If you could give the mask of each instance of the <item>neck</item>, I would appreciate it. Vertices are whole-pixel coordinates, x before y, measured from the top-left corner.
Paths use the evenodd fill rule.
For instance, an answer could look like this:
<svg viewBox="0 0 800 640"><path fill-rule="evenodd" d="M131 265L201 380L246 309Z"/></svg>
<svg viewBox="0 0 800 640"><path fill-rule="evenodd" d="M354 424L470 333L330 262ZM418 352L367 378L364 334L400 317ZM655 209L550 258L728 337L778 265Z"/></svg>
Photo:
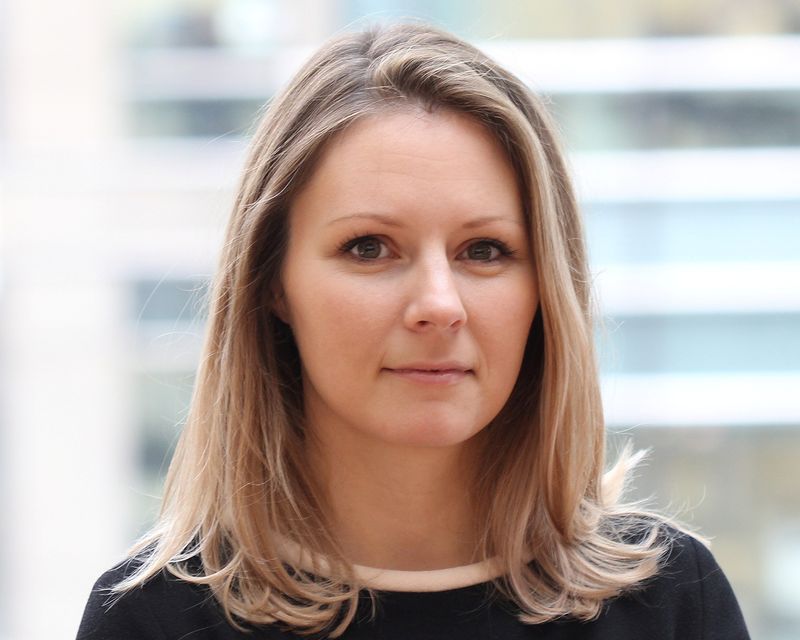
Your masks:
<svg viewBox="0 0 800 640"><path fill-rule="evenodd" d="M317 432L309 445L308 455L324 495L333 532L347 559L354 564L385 569L408 570L430 570L465 565L476 561L477 527L471 495L475 445L469 442L450 447L407 447L366 440L359 436L339 431L331 438Z"/></svg>

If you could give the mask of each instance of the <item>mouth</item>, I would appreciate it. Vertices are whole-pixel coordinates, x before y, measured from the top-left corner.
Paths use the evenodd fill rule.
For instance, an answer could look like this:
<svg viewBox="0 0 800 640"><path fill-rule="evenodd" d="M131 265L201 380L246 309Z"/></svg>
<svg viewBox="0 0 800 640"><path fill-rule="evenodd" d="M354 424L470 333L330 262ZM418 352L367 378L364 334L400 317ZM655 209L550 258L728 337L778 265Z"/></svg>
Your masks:
<svg viewBox="0 0 800 640"><path fill-rule="evenodd" d="M411 364L393 368L387 368L383 370L406 381L427 384L435 384L448 385L458 383L474 373L472 369L461 363L452 363L420 364Z"/></svg>

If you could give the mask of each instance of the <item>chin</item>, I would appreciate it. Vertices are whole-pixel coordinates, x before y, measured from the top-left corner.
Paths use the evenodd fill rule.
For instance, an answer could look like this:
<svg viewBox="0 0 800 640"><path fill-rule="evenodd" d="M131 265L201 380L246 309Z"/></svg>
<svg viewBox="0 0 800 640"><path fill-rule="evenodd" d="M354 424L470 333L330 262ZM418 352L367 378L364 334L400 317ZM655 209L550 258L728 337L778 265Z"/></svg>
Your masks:
<svg viewBox="0 0 800 640"><path fill-rule="evenodd" d="M415 420L405 422L401 425L387 425L387 429L383 431L384 440L389 440L392 444L413 447L452 447L465 443L483 429L472 423L454 420L452 416L436 420L435 416L426 416L425 419Z"/></svg>

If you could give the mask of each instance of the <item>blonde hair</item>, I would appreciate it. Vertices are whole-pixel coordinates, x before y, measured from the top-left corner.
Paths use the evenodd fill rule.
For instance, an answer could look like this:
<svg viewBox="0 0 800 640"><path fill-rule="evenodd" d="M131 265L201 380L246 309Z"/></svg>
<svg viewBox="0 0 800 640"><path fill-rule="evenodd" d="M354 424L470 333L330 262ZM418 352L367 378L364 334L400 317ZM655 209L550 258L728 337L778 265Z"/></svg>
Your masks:
<svg viewBox="0 0 800 640"><path fill-rule="evenodd" d="M620 504L621 487L634 458L627 449L613 470L604 477L604 426L594 350L590 284L581 218L553 124L542 102L517 79L477 49L447 33L420 24L402 24L341 35L323 46L265 111L253 139L226 236L220 267L211 292L209 323L191 409L168 474L160 518L131 551L140 559L135 572L115 588L119 593L143 583L165 568L186 581L208 585L233 624L281 623L299 632L340 634L352 620L361 586L329 531L324 508L304 460L304 419L299 357L289 330L270 310L287 242L289 206L328 141L368 114L411 105L462 112L482 123L504 148L519 180L540 293L540 306L530 334L518 380L503 410L486 428L488 446L475 481L476 504L485 525L479 556L496 559L504 571L495 586L518 605L523 622L537 623L568 615L587 620L599 615L603 601L630 589L657 572L667 545L656 519ZM292 567L282 552L282 540L291 539L328 566Z"/></svg>

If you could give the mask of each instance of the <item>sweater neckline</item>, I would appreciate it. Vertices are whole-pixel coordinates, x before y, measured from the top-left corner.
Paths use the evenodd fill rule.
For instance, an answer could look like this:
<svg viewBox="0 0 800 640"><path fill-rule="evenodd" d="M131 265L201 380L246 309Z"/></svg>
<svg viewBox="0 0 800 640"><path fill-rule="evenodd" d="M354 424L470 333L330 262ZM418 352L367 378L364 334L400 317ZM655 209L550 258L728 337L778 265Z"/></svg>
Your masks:
<svg viewBox="0 0 800 640"><path fill-rule="evenodd" d="M431 570L406 570L386 569L353 564L354 575L364 587L381 591L408 592L438 592L468 587L494 580L502 574L501 565L495 557L467 565ZM313 573L330 574L329 563L323 558L313 559L310 553L295 542L284 538L281 542L281 555L294 566Z"/></svg>
<svg viewBox="0 0 800 640"><path fill-rule="evenodd" d="M355 574L364 586L381 591L412 592L433 592L444 591L467 587L491 581L499 576L502 572L498 562L493 558L467 565L433 570L405 570L383 569L358 565L354 565Z"/></svg>

